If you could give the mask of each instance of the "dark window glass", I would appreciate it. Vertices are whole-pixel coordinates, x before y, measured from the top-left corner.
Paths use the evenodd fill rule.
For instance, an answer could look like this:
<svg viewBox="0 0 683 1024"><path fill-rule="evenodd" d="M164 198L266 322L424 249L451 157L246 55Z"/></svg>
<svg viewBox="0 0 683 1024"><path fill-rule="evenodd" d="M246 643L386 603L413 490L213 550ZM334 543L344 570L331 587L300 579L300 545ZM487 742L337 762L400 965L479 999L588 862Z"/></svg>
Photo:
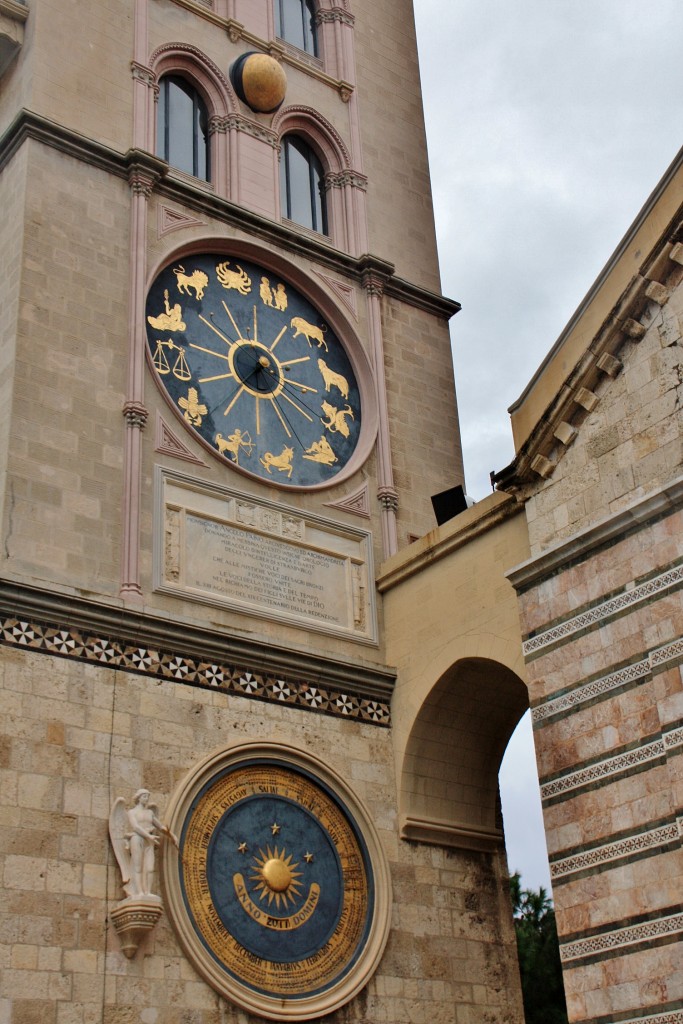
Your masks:
<svg viewBox="0 0 683 1024"><path fill-rule="evenodd" d="M314 0L275 0L276 32L279 37L307 52L318 55Z"/></svg>
<svg viewBox="0 0 683 1024"><path fill-rule="evenodd" d="M308 144L303 139L290 134L283 139L280 168L281 201L283 216L299 224L324 234L328 234L327 216L324 187L324 172L321 162Z"/></svg>
<svg viewBox="0 0 683 1024"><path fill-rule="evenodd" d="M208 114L205 104L195 89L183 78L176 76L168 76L161 79L158 106L157 131L157 153L176 168L196 177L209 180Z"/></svg>

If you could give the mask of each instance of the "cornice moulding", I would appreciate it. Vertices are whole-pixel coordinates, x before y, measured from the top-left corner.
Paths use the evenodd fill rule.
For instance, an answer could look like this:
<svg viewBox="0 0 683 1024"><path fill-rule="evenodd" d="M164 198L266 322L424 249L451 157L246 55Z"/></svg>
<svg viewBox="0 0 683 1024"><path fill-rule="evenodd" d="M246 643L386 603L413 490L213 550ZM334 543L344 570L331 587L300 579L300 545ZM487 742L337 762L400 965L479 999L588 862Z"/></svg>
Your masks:
<svg viewBox="0 0 683 1024"><path fill-rule="evenodd" d="M29 8L26 4L18 2L18 0L0 0L0 16L4 15L13 20L23 23L27 20L29 13Z"/></svg>
<svg viewBox="0 0 683 1024"><path fill-rule="evenodd" d="M124 155L25 108L18 115L0 139L0 171L26 140L34 140L123 179L128 179L132 167L140 165L155 178L154 194L171 200L194 213L213 217L247 232L254 237L282 247L291 256L299 256L336 271L360 285L368 272L379 274L383 278L385 294L443 319L448 319L461 308L459 303L400 278L394 277L394 266L380 257L370 254L354 257L317 238L311 237L287 225L270 220L190 182L172 176L167 164L151 153L140 150L130 150Z"/></svg>
<svg viewBox="0 0 683 1024"><path fill-rule="evenodd" d="M509 571L506 576L516 590L520 591L540 582L572 563L585 558L596 549L623 539L625 533L644 526L651 520L674 512L683 506L683 476L679 476L664 487L635 502L622 511L601 520L592 526Z"/></svg>
<svg viewBox="0 0 683 1024"><path fill-rule="evenodd" d="M498 491L474 505L403 550L382 565L377 580L379 593L387 592L417 573L447 557L465 545L511 518L522 513L525 508L511 496Z"/></svg>

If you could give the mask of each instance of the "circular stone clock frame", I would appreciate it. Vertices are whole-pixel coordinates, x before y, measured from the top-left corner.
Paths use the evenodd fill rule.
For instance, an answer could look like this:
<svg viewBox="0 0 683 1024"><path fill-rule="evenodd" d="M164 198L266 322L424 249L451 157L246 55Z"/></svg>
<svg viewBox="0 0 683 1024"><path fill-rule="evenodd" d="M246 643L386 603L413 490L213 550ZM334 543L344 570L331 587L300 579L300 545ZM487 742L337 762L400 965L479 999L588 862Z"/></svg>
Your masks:
<svg viewBox="0 0 683 1024"><path fill-rule="evenodd" d="M169 827L180 839L180 853L169 843L164 844L163 875L166 907L185 952L198 971L214 989L249 1013L280 1021L307 1020L335 1011L359 993L377 968L390 931L391 892L388 865L371 817L343 780L320 760L285 744L246 743L214 753L191 770L174 795L166 813Z"/></svg>
<svg viewBox="0 0 683 1024"><path fill-rule="evenodd" d="M149 282L145 315L147 364L162 395L185 429L220 462L246 476L289 491L312 491L337 485L358 470L370 454L376 437L378 416L373 375L367 355L338 305L297 267L251 243L203 242L177 252L158 266Z"/></svg>

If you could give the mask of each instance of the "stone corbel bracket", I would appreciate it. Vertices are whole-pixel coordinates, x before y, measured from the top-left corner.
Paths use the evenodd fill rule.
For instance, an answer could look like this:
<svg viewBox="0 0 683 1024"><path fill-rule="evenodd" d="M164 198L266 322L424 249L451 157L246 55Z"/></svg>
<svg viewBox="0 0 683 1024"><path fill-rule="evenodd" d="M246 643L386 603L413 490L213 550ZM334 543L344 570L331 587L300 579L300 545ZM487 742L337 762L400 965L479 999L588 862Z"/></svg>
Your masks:
<svg viewBox="0 0 683 1024"><path fill-rule="evenodd" d="M25 3L18 0L0 0L0 79L20 50L24 39L24 24L28 17L29 9Z"/></svg>
<svg viewBox="0 0 683 1024"><path fill-rule="evenodd" d="M111 919L120 941L122 951L127 958L131 959L135 956L140 944L146 935L154 929L162 914L162 903L160 897L153 895L128 898L120 902L110 915Z"/></svg>

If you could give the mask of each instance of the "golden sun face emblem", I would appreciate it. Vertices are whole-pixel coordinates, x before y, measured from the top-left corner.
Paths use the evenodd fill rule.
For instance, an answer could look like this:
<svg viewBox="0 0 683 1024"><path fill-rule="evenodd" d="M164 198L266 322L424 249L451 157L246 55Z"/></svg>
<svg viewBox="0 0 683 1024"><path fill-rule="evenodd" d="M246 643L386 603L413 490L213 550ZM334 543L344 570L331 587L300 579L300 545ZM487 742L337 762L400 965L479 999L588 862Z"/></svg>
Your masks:
<svg viewBox="0 0 683 1024"><path fill-rule="evenodd" d="M250 877L250 881L257 883L255 887L261 900L267 899L269 907L274 900L277 908L282 907L286 908L296 900L301 894L301 872L295 870L299 862L292 864L293 854L287 855L284 847L279 852L277 845L273 850L268 846L265 852L260 849L258 855L254 860L254 872Z"/></svg>

